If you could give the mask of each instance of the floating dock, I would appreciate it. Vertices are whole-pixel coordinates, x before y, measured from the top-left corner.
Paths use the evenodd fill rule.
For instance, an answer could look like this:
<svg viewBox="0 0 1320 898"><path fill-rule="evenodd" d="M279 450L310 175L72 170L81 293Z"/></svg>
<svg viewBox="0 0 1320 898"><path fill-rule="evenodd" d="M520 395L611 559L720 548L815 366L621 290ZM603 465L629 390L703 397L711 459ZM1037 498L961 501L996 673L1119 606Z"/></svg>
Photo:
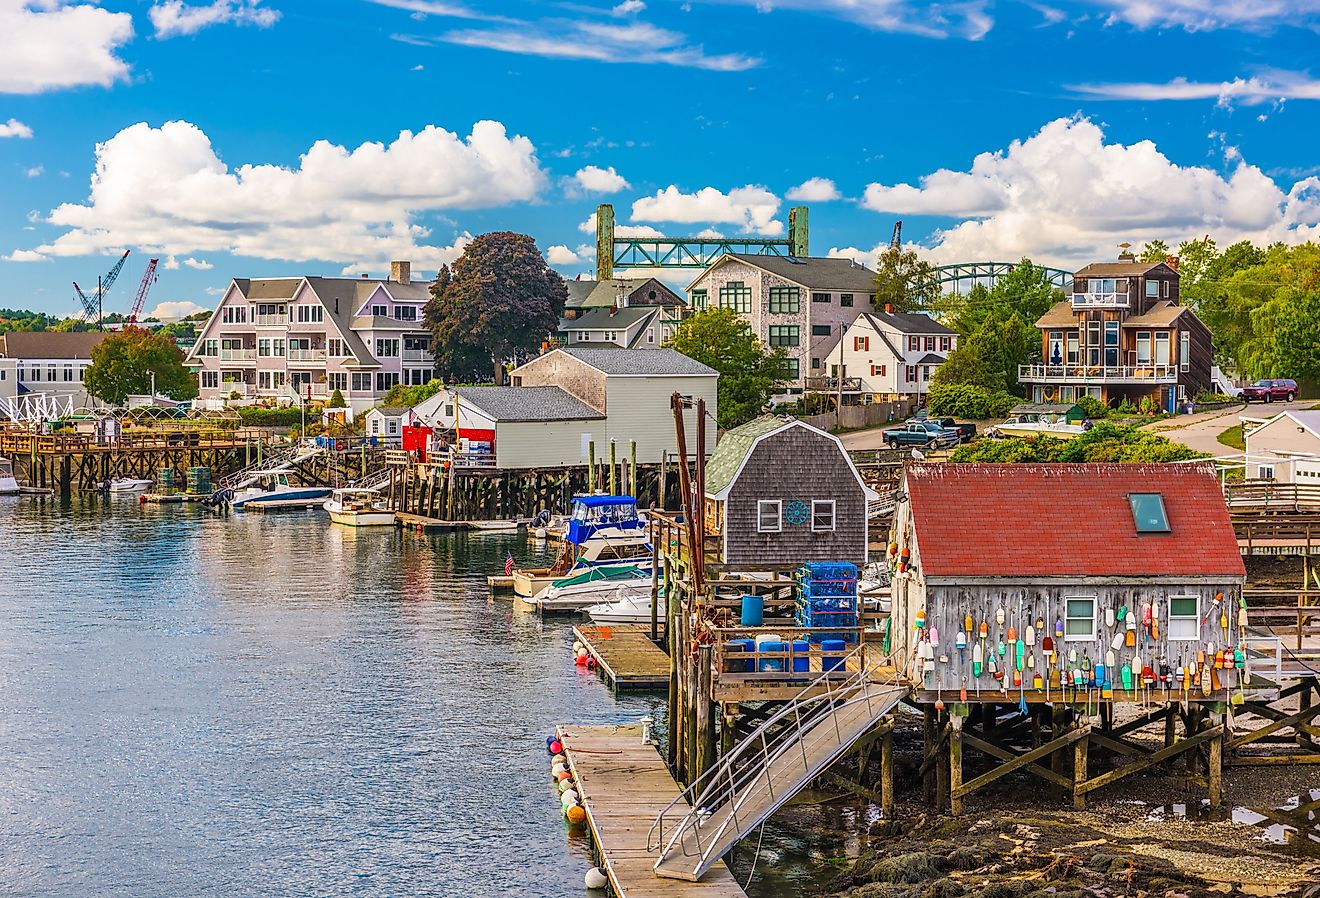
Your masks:
<svg viewBox="0 0 1320 898"><path fill-rule="evenodd" d="M462 522L456 522L403 512L395 512L395 520L397 525L406 529L421 532L451 532L466 528L466 524Z"/></svg>
<svg viewBox="0 0 1320 898"><path fill-rule="evenodd" d="M659 813L681 793L655 746L641 741L641 726L564 726L558 731L590 828L602 868L617 898L745 898L745 894L724 862L720 862L698 882L656 877L653 868L658 853L647 850L648 835Z"/></svg>
<svg viewBox="0 0 1320 898"><path fill-rule="evenodd" d="M649 625L578 626L573 628L574 637L584 644L597 666L615 690L665 688L669 685L671 666L669 656L651 640Z"/></svg>
<svg viewBox="0 0 1320 898"><path fill-rule="evenodd" d="M197 503L202 502L210 498L211 493L201 494L171 493L165 494L148 492L141 494L140 501L147 504L164 504Z"/></svg>

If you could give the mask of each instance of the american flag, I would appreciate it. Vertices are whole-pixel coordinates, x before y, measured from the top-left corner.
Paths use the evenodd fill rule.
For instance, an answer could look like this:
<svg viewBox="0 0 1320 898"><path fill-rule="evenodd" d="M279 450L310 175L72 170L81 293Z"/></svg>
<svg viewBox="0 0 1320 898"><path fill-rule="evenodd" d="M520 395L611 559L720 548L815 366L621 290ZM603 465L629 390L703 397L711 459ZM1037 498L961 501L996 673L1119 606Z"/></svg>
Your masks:
<svg viewBox="0 0 1320 898"><path fill-rule="evenodd" d="M513 557L510 551L507 555L504 567L505 576L509 576L512 574L515 564Z"/></svg>

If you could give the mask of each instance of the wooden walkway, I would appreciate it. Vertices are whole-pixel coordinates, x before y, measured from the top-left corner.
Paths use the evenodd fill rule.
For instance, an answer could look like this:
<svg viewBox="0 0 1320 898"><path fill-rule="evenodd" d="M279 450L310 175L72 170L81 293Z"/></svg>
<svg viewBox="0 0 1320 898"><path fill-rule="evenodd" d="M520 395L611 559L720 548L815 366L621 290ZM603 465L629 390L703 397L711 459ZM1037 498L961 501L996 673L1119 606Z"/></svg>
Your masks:
<svg viewBox="0 0 1320 898"><path fill-rule="evenodd" d="M649 625L628 625L594 626L583 625L572 628L575 638L583 643L612 688L618 690L668 687L671 667L669 656L651 640Z"/></svg>
<svg viewBox="0 0 1320 898"><path fill-rule="evenodd" d="M641 741L641 728L637 726L559 727L560 737L583 804L600 861L617 898L745 898L745 893L722 861L710 870L701 883L656 877L653 868L658 853L647 851L647 836L659 812L681 793L679 787L670 775L656 747Z"/></svg>

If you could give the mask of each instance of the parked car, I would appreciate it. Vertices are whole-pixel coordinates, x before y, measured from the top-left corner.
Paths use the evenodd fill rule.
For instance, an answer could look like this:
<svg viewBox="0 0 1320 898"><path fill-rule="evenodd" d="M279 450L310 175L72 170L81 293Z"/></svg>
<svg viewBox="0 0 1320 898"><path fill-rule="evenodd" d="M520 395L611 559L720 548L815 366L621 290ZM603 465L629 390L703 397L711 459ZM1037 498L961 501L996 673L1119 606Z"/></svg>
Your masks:
<svg viewBox="0 0 1320 898"><path fill-rule="evenodd" d="M947 448L957 445L962 439L958 431L945 428L934 420L914 420L901 427L886 430L883 435L885 443L890 447L909 446L917 446L933 448Z"/></svg>
<svg viewBox="0 0 1320 898"><path fill-rule="evenodd" d="M959 435L961 443L969 443L976 435L976 425L973 423L958 423L952 418L948 417L932 419L946 430L956 431Z"/></svg>
<svg viewBox="0 0 1320 898"><path fill-rule="evenodd" d="M1246 402L1257 401L1270 402L1277 400L1294 401L1298 392L1298 387L1296 381L1292 379L1260 379L1242 389L1241 399Z"/></svg>

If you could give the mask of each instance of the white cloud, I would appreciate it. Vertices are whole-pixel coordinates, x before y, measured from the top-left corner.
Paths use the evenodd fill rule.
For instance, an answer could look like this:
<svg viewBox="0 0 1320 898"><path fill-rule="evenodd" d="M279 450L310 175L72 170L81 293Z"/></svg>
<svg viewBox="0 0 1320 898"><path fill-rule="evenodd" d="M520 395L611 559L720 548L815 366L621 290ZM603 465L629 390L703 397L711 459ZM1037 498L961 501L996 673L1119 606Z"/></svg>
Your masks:
<svg viewBox="0 0 1320 898"><path fill-rule="evenodd" d="M351 150L320 140L304 153L297 168L247 163L232 169L222 161L208 138L196 125L178 120L154 129L143 122L129 127L96 147L96 168L87 202L65 204L52 211L46 221L66 231L39 252L60 256L84 255L126 245L155 254L230 253L268 259L341 261L364 265L405 258L426 266L449 258L449 249L422 244L431 233L418 219L421 214L443 210L488 208L534 198L546 182L529 139L508 135L500 122L478 121L467 138L431 125L416 134L404 130L390 145L371 141Z"/></svg>
<svg viewBox="0 0 1320 898"><path fill-rule="evenodd" d="M44 166L40 165L36 165L25 169L24 173L27 178L34 178L38 177L44 173Z"/></svg>
<svg viewBox="0 0 1320 898"><path fill-rule="evenodd" d="M833 180L819 177L813 177L788 191L786 197L789 201L812 202L826 202L838 200L841 196Z"/></svg>
<svg viewBox="0 0 1320 898"><path fill-rule="evenodd" d="M1296 24L1314 17L1320 10L1319 0L1101 0L1101 6L1110 9L1109 23L1125 22L1140 29L1178 27L1191 31L1236 28L1258 29L1283 24Z"/></svg>
<svg viewBox="0 0 1320 898"><path fill-rule="evenodd" d="M827 257L832 258L849 259L874 270L876 266L876 261L880 252L889 244L883 243L870 250L863 250L851 246L839 248L833 247L826 253Z"/></svg>
<svg viewBox="0 0 1320 898"><path fill-rule="evenodd" d="M10 118L7 122L0 122L0 138L10 138L14 137L27 139L33 137L33 131L31 127L14 118Z"/></svg>
<svg viewBox="0 0 1320 898"><path fill-rule="evenodd" d="M879 31L907 33L936 38L955 36L975 40L984 36L993 27L993 18L985 11L989 0L974 0L945 4L926 4L903 0L722 0L726 2L753 6L760 12L766 13L782 9L822 14L846 20Z"/></svg>
<svg viewBox="0 0 1320 898"><path fill-rule="evenodd" d="M551 265L566 266L580 263L582 259L576 252L565 245L553 245L547 248L546 257L546 261Z"/></svg>
<svg viewBox="0 0 1320 898"><path fill-rule="evenodd" d="M198 270L210 270L214 268L213 264L207 261L189 257L182 262L185 266Z"/></svg>
<svg viewBox="0 0 1320 898"><path fill-rule="evenodd" d="M424 18L430 15L455 18L508 21L502 17L483 14L464 5L440 0L368 0L377 5L413 12L415 18Z"/></svg>
<svg viewBox="0 0 1320 898"><path fill-rule="evenodd" d="M49 260L47 256L39 252L21 249L17 249L7 255L2 257L4 261L17 262L40 262Z"/></svg>
<svg viewBox="0 0 1320 898"><path fill-rule="evenodd" d="M764 187L751 185L733 189L726 194L713 187L705 187L694 193L686 193L671 185L653 196L641 198L632 204L632 218L639 221L730 224L739 225L744 231L774 236L782 232L783 225L776 217L781 201Z"/></svg>
<svg viewBox="0 0 1320 898"><path fill-rule="evenodd" d="M1164 83L1102 83L1073 85L1069 89L1100 99L1157 101L1162 100L1194 100L1215 99L1220 106L1243 105L1255 105L1289 99L1320 99L1320 80L1299 72L1275 71L1270 73L1248 78L1239 77L1227 82L1199 82L1180 77Z"/></svg>
<svg viewBox="0 0 1320 898"><path fill-rule="evenodd" d="M652 227L644 225L633 225L621 224L616 220L614 231L616 237L628 238L633 237L641 238L648 237L657 237L664 236L662 232ZM594 235L597 227L597 215L593 212L587 219L578 226L579 231Z"/></svg>
<svg viewBox="0 0 1320 898"><path fill-rule="evenodd" d="M619 17L640 13L646 9L646 3L641 0L624 0L622 2L613 7L611 11L612 15Z"/></svg>
<svg viewBox="0 0 1320 898"><path fill-rule="evenodd" d="M919 186L871 184L863 204L879 213L930 214L967 219L933 235L930 254L938 261L1013 260L1025 255L1050 265L1110 258L1119 242L1139 244L1158 237L1172 244L1209 233L1225 244L1247 238L1259 243L1320 238L1320 178L1307 176L1286 192L1257 167L1238 160L1228 175L1200 166L1181 166L1169 160L1149 139L1129 145L1105 142L1102 128L1085 118L1066 118L1052 121L1026 140L1015 141L1005 150L977 155L968 171L939 170L920 179Z"/></svg>
<svg viewBox="0 0 1320 898"><path fill-rule="evenodd" d="M603 169L594 165L588 165L576 172L573 177L576 187L584 192L605 194L618 192L630 187L629 182L618 173L613 166Z"/></svg>
<svg viewBox="0 0 1320 898"><path fill-rule="evenodd" d="M162 301L142 317L147 318L155 318L160 320L181 319L197 313L212 311L208 308L188 300ZM217 291L217 295L222 291Z"/></svg>
<svg viewBox="0 0 1320 898"><path fill-rule="evenodd" d="M5 50L0 55L0 93L33 94L49 90L89 85L108 87L128 74L128 65L115 55L116 50L133 38L132 16L126 12L114 13L89 4L67 4L58 0L0 0L0 33L5 35Z"/></svg>
<svg viewBox="0 0 1320 898"><path fill-rule="evenodd" d="M219 24L252 25L262 28L272 27L280 17L280 11L260 6L261 0L220 0L204 5L190 5L180 0L164 0L150 7L148 14L157 38L164 39L182 35L192 35L208 27Z"/></svg>

